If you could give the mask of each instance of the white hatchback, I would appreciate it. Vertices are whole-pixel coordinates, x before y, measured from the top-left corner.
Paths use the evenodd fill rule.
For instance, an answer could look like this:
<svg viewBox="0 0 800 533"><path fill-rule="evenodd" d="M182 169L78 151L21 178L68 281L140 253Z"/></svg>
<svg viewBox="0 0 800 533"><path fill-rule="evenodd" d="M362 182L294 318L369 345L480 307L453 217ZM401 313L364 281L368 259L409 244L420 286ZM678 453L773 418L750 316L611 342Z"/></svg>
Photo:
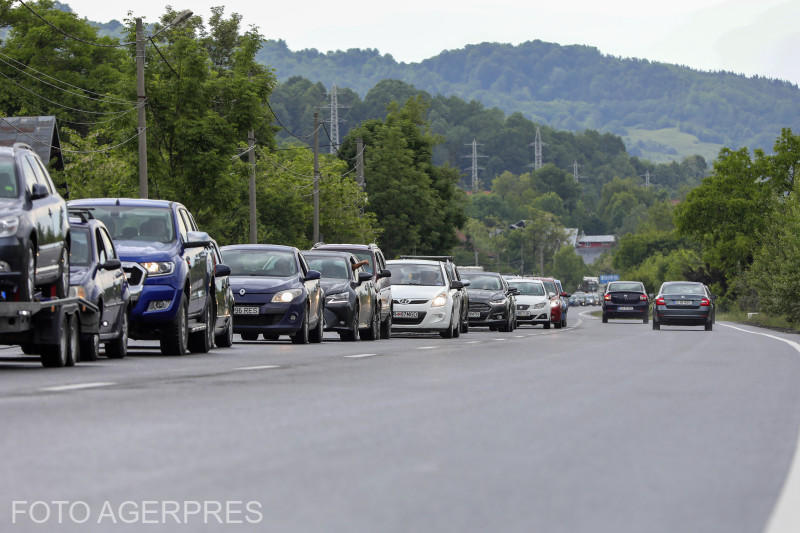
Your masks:
<svg viewBox="0 0 800 533"><path fill-rule="evenodd" d="M518 324L543 324L545 329L549 329L551 321L550 312L550 301L545 288L543 282L539 280L520 278L507 280L510 287L517 288L519 292L516 296L516 302L517 308L516 313Z"/></svg>
<svg viewBox="0 0 800 533"><path fill-rule="evenodd" d="M386 263L392 274L392 297L393 301L392 330L399 332L438 332L443 338L459 337L460 298L458 289L463 285L458 281L448 279L442 262L427 260L391 260Z"/></svg>

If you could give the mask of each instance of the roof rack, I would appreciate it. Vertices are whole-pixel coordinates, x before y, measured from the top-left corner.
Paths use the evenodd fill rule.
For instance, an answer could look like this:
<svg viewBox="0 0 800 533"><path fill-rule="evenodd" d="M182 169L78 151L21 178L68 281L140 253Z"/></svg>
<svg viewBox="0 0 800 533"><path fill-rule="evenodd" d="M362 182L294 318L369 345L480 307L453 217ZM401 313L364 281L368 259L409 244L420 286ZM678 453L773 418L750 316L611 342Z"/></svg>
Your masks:
<svg viewBox="0 0 800 533"><path fill-rule="evenodd" d="M93 208L87 207L68 207L68 215L75 217L80 219L82 223L85 223L96 218L92 214Z"/></svg>
<svg viewBox="0 0 800 533"><path fill-rule="evenodd" d="M453 262L453 256L443 256L429 255L431 256L423 255L402 255L398 258L403 259L414 259L427 260L442 261L446 261Z"/></svg>

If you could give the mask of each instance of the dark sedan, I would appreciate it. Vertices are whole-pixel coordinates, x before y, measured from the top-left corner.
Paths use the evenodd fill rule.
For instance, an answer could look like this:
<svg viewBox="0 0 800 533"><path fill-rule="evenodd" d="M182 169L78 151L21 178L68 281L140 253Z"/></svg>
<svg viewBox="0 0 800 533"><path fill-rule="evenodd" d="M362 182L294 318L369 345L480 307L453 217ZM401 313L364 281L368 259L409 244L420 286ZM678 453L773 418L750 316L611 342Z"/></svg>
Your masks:
<svg viewBox="0 0 800 533"><path fill-rule="evenodd" d="M659 330L662 325L704 326L706 331L712 331L715 320L715 305L710 291L704 284L697 282L680 281L682 282L667 282L663 283L653 303L653 321L652 326L654 330Z"/></svg>
<svg viewBox="0 0 800 533"><path fill-rule="evenodd" d="M644 323L648 323L648 318L649 300L643 283L638 281L615 281L609 283L603 296L602 309L602 322L607 323L609 318L615 318L640 319Z"/></svg>
<svg viewBox="0 0 800 533"><path fill-rule="evenodd" d="M515 288L511 288L506 281L499 273L485 272L462 272L461 276L463 280L471 282L468 287L469 301L468 317L470 326L487 326L492 330L507 332L513 331L516 326L516 306L515 295L519 290Z"/></svg>
<svg viewBox="0 0 800 533"><path fill-rule="evenodd" d="M372 273L359 266L359 261L352 253L340 252L311 251L302 253L310 268L321 273L321 285L325 295L324 306L324 330L337 332L343 341L355 341L359 336L363 340L378 340L380 336L380 318L377 292L372 280Z"/></svg>
<svg viewBox="0 0 800 533"><path fill-rule="evenodd" d="M297 247L253 244L225 246L221 250L224 262L230 269L230 281L234 296L234 332L240 334L244 340L257 340L260 333L267 340L275 340L281 335L289 335L293 343L321 342L323 333L323 306L319 272L310 269Z"/></svg>

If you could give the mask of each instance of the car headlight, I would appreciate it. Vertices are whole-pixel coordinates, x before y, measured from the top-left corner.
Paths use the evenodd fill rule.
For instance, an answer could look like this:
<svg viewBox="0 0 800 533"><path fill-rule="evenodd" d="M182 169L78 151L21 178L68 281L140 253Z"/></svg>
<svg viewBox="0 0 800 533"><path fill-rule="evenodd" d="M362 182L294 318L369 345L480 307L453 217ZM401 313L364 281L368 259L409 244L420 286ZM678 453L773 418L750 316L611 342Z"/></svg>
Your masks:
<svg viewBox="0 0 800 533"><path fill-rule="evenodd" d="M171 274L174 270L175 264L169 260L164 262L148 262L140 263L147 273L148 276L158 276Z"/></svg>
<svg viewBox="0 0 800 533"><path fill-rule="evenodd" d="M560 300L552 300L551 302L551 306L556 307L560 307L561 303Z"/></svg>
<svg viewBox="0 0 800 533"><path fill-rule="evenodd" d="M541 303L537 303L532 307L535 309L540 309L545 307L546 303L544 302L539 302Z"/></svg>
<svg viewBox="0 0 800 533"><path fill-rule="evenodd" d="M293 301L296 297L302 294L302 289L289 289L276 293L273 297L271 301L273 303L289 303Z"/></svg>
<svg viewBox="0 0 800 533"><path fill-rule="evenodd" d="M490 303L496 305L503 305L507 302L507 298L503 296L504 297L501 297L490 300Z"/></svg>
<svg viewBox="0 0 800 533"><path fill-rule="evenodd" d="M431 307L440 307L446 305L447 301L447 293L442 292L435 297L434 297L431 304Z"/></svg>
<svg viewBox="0 0 800 533"><path fill-rule="evenodd" d="M19 226L19 216L9 216L7 217L0 218L0 237L8 237L16 234L17 230Z"/></svg>
<svg viewBox="0 0 800 533"><path fill-rule="evenodd" d="M341 292L343 293L338 293L326 296L325 301L326 304L341 303L347 303L349 300L349 293L345 292Z"/></svg>

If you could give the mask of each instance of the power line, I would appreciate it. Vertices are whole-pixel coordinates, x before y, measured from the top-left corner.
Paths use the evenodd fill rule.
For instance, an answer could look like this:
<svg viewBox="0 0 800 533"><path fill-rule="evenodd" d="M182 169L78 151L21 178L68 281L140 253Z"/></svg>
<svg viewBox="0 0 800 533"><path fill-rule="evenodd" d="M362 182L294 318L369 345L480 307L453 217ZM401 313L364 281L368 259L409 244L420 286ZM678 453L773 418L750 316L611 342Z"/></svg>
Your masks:
<svg viewBox="0 0 800 533"><path fill-rule="evenodd" d="M140 136L138 132L132 136L117 144L98 150L70 150L50 144L49 140L45 140L34 136L20 129L15 125L4 117L0 117L1 120L10 126L20 134L33 141L38 144L42 144L52 149L58 150L64 153L89 154L104 153L119 147Z"/></svg>
<svg viewBox="0 0 800 533"><path fill-rule="evenodd" d="M90 45L103 48L118 48L133 44L135 44L135 41L122 43L111 44L107 44L89 41L75 36L68 33L50 22L37 12L26 4L23 0L18 0L25 8L42 21L49 26L64 36L71 39Z"/></svg>
<svg viewBox="0 0 800 533"><path fill-rule="evenodd" d="M317 129L310 134L306 136L300 136L291 131L288 127L285 126L273 109L270 104L268 100L265 100L267 106L274 117L283 130L291 136L305 143L309 139L320 129L318 125Z"/></svg>

